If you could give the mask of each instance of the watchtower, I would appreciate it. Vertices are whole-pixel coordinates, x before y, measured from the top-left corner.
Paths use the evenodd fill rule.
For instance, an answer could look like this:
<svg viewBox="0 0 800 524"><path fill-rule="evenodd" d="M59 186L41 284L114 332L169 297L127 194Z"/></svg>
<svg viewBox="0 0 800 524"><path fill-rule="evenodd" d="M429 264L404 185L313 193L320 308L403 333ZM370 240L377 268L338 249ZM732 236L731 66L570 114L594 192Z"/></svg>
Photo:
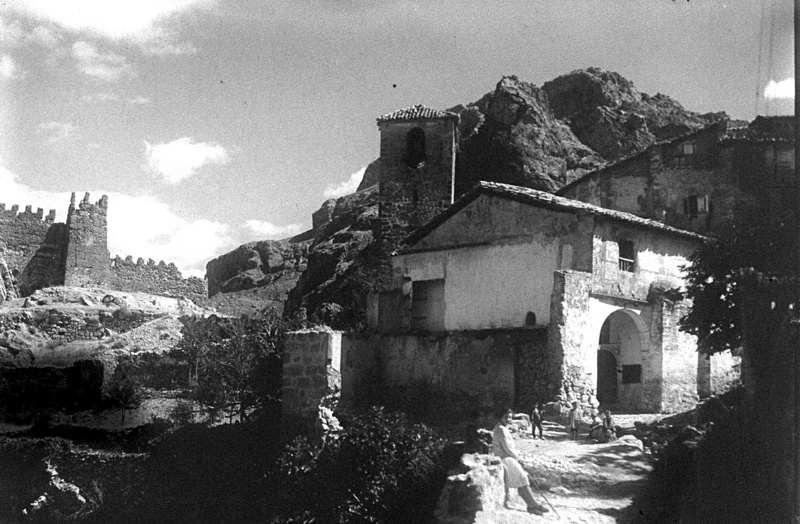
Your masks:
<svg viewBox="0 0 800 524"><path fill-rule="evenodd" d="M76 209L75 200L75 193L72 193L67 219L68 239L64 282L64 286L76 286L105 285L109 282L110 264L110 256L107 244L107 216L108 200L106 195L93 205L89 200L89 193L86 194Z"/></svg>

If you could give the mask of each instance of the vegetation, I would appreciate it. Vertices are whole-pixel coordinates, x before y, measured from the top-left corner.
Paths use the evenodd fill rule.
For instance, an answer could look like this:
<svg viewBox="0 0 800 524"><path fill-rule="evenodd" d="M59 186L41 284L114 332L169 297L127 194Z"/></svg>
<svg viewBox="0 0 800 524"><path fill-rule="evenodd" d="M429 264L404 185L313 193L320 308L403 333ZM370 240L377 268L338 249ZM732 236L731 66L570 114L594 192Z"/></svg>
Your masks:
<svg viewBox="0 0 800 524"><path fill-rule="evenodd" d="M434 431L423 425L411 423L404 414L387 412L382 408L373 408L367 413L345 420L340 434L316 443L304 437L296 438L281 454L275 467L267 477L268 492L273 493L266 520L272 524L321 522L328 523L424 523L432 520L433 509L445 478L445 473L438 464L444 442Z"/></svg>
<svg viewBox="0 0 800 524"><path fill-rule="evenodd" d="M688 275L687 297L693 301L693 309L681 322L682 330L697 336L701 351L709 354L741 348L743 336L743 284L745 279L754 279L756 284L775 284L770 289L770 303L775 302L772 310L783 314L800 296L797 274L799 248L797 213L791 209L773 202L761 201L742 205L736 212L736 218L728 223L716 240L708 243L692 256L690 265L686 268ZM772 325L765 332L777 332L776 326ZM782 314L774 319L777 323L783 321Z"/></svg>
<svg viewBox="0 0 800 524"><path fill-rule="evenodd" d="M272 310L265 310L251 317L225 318L212 315L204 318L184 317L183 339L179 348L172 352L172 356L188 364L188 379L191 389L191 397L207 411L213 421L223 416L231 419L235 416L242 420L249 420L260 411L275 412L280 394L283 337L289 325Z"/></svg>

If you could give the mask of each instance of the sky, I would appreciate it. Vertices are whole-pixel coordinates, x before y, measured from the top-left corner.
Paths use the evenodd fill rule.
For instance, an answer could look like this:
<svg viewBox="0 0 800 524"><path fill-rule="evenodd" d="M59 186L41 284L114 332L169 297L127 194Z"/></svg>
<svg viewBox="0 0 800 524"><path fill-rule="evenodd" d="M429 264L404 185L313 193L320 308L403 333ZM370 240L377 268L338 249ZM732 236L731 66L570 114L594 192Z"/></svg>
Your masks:
<svg viewBox="0 0 800 524"><path fill-rule="evenodd" d="M417 103L441 109L477 101L508 74L538 85L579 68L598 67L620 73L645 93L666 93L694 112L724 111L734 118L750 120L757 114L791 114L794 100L792 2L788 0L405 0L6 0L0 4L0 203L56 210L57 221L64 221L71 193L109 196L109 247L111 254L174 262L185 276L204 276L207 261L247 242L288 237L311 228L311 215L325 201L354 191L367 164L380 154L376 117Z"/></svg>

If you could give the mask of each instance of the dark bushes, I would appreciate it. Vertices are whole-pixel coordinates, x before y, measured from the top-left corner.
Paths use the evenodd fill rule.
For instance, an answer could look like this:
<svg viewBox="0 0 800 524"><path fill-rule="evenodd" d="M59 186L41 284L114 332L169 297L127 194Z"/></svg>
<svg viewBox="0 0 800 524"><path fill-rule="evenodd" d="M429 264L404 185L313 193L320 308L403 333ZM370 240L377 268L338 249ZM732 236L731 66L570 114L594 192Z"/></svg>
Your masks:
<svg viewBox="0 0 800 524"><path fill-rule="evenodd" d="M381 408L373 408L367 413L343 421L343 432L320 443L313 443L303 437L295 439L280 456L275 467L267 476L265 491L271 493L268 508L265 503L266 521L273 524L286 523L422 523L429 522L445 478L445 473L438 461L444 442L431 429L419 424L413 424L402 413L388 413Z"/></svg>

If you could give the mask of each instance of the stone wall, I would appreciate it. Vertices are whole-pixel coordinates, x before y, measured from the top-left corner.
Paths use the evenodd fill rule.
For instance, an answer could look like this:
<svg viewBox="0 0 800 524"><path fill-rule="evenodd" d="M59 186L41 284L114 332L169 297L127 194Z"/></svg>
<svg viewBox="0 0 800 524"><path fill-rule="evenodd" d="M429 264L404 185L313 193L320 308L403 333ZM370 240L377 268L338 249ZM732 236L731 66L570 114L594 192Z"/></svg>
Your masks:
<svg viewBox="0 0 800 524"><path fill-rule="evenodd" d="M284 435L299 433L309 434L315 427L321 408L334 409L337 405L342 383L341 370L342 332L321 329L291 332L286 335L284 353L281 404L282 408L281 431Z"/></svg>
<svg viewBox="0 0 800 524"><path fill-rule="evenodd" d="M293 332L288 335L284 351L282 411L291 427L308 426L313 422L321 406L335 405L341 387L341 408L378 404L408 413L423 420L459 423L466 421L490 424L496 417L496 411L503 406L514 406L527 412L533 402L553 400L560 383L548 358L545 328L510 330L489 330L447 333L434 336L406 335L354 335L326 330Z"/></svg>
<svg viewBox="0 0 800 524"><path fill-rule="evenodd" d="M590 402L590 396L594 394L591 369L588 364L583 347L585 334L593 332L589 329L590 313L589 307L592 276L588 273L573 271L555 271L550 316L550 324L548 344L552 366L557 367L558 372L563 379L563 389L560 400L569 401L576 400L586 403Z"/></svg>
<svg viewBox="0 0 800 524"><path fill-rule="evenodd" d="M64 286L103 286L108 284L110 277L109 253L107 245L107 216L108 198L104 195L96 204L90 204L88 192L75 208L75 194L73 193L68 212L67 225L69 237L65 267Z"/></svg>
<svg viewBox="0 0 800 524"><path fill-rule="evenodd" d="M172 263L166 264L163 260L157 264L151 258L146 262L140 257L135 263L130 255L124 259L118 256L111 260L108 284L111 288L122 291L139 292L162 295L183 297L191 300L197 304L204 304L208 298L208 290L206 280L193 277L184 279L176 266Z"/></svg>
<svg viewBox="0 0 800 524"><path fill-rule="evenodd" d="M13 278L13 287L24 295L38 288L63 283L63 259L67 241L66 229L63 224L54 224L55 210L51 210L45 218L42 208L33 213L31 206L27 206L21 213L18 206L14 205L7 211L5 204L0 203L0 255L4 259ZM6 282L6 288L12 288L12 282ZM3 275L7 277L4 270Z"/></svg>

